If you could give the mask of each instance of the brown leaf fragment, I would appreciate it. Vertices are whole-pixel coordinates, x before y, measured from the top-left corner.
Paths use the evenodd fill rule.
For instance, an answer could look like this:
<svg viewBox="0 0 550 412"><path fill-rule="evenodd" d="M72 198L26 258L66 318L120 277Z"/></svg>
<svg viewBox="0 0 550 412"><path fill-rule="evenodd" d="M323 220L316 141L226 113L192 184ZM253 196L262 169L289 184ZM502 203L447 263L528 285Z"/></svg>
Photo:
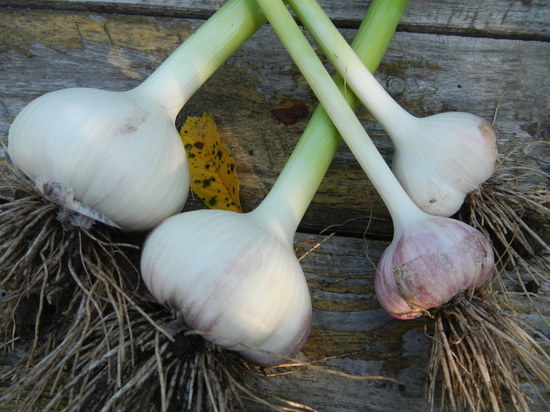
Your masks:
<svg viewBox="0 0 550 412"><path fill-rule="evenodd" d="M307 107L304 102L297 99L285 98L279 102L279 104L271 108L271 112L278 120L287 125L292 125L297 122L298 118L304 118L307 114Z"/></svg>

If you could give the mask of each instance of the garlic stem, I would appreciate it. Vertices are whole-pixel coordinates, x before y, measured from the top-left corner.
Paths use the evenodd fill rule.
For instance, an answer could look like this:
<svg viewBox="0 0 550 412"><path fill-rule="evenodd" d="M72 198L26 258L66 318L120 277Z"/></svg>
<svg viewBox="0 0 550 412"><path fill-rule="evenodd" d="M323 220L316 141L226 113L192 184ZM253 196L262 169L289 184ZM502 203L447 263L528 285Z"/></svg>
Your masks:
<svg viewBox="0 0 550 412"><path fill-rule="evenodd" d="M338 130L386 204L396 226L407 221L413 216L422 216L423 212L415 205L403 189L378 151L352 110L346 103L345 99L300 29L281 0L257 0L268 20L280 38L283 44L297 65Z"/></svg>
<svg viewBox="0 0 550 412"><path fill-rule="evenodd" d="M229 0L180 46L139 86L135 88L135 92L148 94L168 110L174 121L181 108L194 93L241 45L247 39L265 23L265 18L258 7L254 0Z"/></svg>
<svg viewBox="0 0 550 412"><path fill-rule="evenodd" d="M339 73L345 73L346 81L363 103L391 136L396 139L405 139L408 135L407 130L414 126L417 119L401 107L385 90L365 67L319 5L315 0L287 0L288 3L293 9L326 54Z"/></svg>
<svg viewBox="0 0 550 412"><path fill-rule="evenodd" d="M284 231L292 236L313 198L332 160L341 141L340 135L323 106L319 105L315 111L294 150L267 196L253 213L263 214L263 218L278 222L285 225ZM387 1L383 0L373 0L351 44L352 49L368 70L374 72L380 63L394 33L408 0ZM355 111L359 103L354 93L346 93L345 97L349 106ZM345 83L341 76L335 75L335 83L342 93L345 89Z"/></svg>

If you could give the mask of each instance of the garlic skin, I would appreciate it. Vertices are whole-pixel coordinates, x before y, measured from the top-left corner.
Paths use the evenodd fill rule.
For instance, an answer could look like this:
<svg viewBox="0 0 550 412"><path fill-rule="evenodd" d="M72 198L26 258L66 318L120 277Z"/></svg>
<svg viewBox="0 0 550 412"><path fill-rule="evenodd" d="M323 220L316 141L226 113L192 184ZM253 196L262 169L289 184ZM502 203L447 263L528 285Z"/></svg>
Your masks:
<svg viewBox="0 0 550 412"><path fill-rule="evenodd" d="M205 338L224 348L236 351L252 362L263 365L279 364L285 361L285 356L292 356L298 352L307 338L311 320L311 303L308 289L302 269L293 252L292 241L278 225L267 223L254 212L242 214L221 210L197 210L176 215L166 220L150 234L143 248L141 263L142 276L148 288L157 300L181 312L189 328L207 332Z"/></svg>
<svg viewBox="0 0 550 412"><path fill-rule="evenodd" d="M413 220L396 233L393 240L382 256L377 267L375 282L376 294L381 304L390 315L399 319L411 319L424 315L428 310L445 304L462 291L480 286L490 277L494 267L494 258L491 243L482 233L462 222L452 219L424 214L423 218Z"/></svg>
<svg viewBox="0 0 550 412"><path fill-rule="evenodd" d="M52 92L35 99L20 112L10 127L8 142L8 152L11 159L31 180L61 186L74 193L74 199L84 207L75 211L94 217L106 215L105 223L131 230L147 230L155 226L167 217L179 212L185 203L189 188L189 175L184 148L171 116L160 104L137 91L115 92L86 88L72 88ZM60 206L72 210L70 201Z"/></svg>
<svg viewBox="0 0 550 412"><path fill-rule="evenodd" d="M392 169L401 184L412 199L421 209L430 214L449 217L457 212L463 203L467 194L475 190L494 173L497 165L498 155L496 144L496 134L492 126L479 117L468 113L456 112L447 112L423 118L416 118L402 132L406 137L392 138L395 148Z"/></svg>

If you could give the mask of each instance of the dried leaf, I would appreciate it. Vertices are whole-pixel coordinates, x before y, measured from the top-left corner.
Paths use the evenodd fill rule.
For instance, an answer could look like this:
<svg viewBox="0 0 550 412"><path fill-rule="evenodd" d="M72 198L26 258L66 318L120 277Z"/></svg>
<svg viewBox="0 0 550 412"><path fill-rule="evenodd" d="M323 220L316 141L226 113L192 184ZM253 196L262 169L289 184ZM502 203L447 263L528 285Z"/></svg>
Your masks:
<svg viewBox="0 0 550 412"><path fill-rule="evenodd" d="M278 105L271 108L271 112L278 120L287 125L291 125L295 124L298 118L306 117L307 113L307 107L304 102L296 99L285 98L280 101Z"/></svg>
<svg viewBox="0 0 550 412"><path fill-rule="evenodd" d="M203 113L202 117L188 117L181 129L180 134L186 150L189 163L191 186L193 191L209 208L229 210L242 213L239 196L239 183L236 172L235 162L228 148L221 142L216 124L211 114Z"/></svg>

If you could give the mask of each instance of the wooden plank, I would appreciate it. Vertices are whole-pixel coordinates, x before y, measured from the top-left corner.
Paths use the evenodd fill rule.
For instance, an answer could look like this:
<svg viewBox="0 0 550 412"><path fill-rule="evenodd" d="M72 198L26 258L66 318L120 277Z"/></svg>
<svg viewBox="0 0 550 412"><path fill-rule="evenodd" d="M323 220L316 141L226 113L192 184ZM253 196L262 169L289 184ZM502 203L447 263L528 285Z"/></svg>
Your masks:
<svg viewBox="0 0 550 412"><path fill-rule="evenodd" d="M432 1L428 0L411 0L400 25L409 31L476 36L548 40L549 35L550 4L544 0L532 0L528 1L516 0L486 0L481 2L474 0L461 1L453 0ZM51 8L89 11L160 15L165 16L203 18L210 15L223 4L224 0L127 0L120 1L100 0L0 0L0 6ZM319 0L320 4L331 18L340 26L357 27L371 1L339 0Z"/></svg>
<svg viewBox="0 0 550 412"><path fill-rule="evenodd" d="M0 112L0 135L6 136L10 122L19 110L33 98L48 91L66 87L81 86L123 91L136 85L157 67L163 59L200 25L201 21L171 18L33 10L0 9L0 29L3 33L0 51L2 83L0 89L2 108ZM526 142L544 139L548 132L546 118L550 89L547 79L547 57L550 53L550 44L544 42L462 37L400 32L394 38L377 76L403 106L416 115L426 115L448 110L470 111L490 120L499 104L497 123L500 152L506 155ZM208 111L214 114L223 138L236 156L245 210L251 210L269 190L307 123L308 117L291 126L280 124L270 115L270 108L285 96L304 100L312 113L316 105L315 99L269 27L264 27L227 62L186 105L179 120ZM342 145L311 207L302 223L302 230L317 231L332 225L339 225L341 233L361 235L367 226L367 218L372 217L369 232L373 237L388 238L392 228L386 209L348 149ZM366 128L389 162L392 148L383 132L364 109L359 114ZM515 151L511 159L526 166L544 167L547 155L534 145ZM351 38L355 30L345 30L346 37ZM198 207L198 203L190 202L189 207Z"/></svg>

